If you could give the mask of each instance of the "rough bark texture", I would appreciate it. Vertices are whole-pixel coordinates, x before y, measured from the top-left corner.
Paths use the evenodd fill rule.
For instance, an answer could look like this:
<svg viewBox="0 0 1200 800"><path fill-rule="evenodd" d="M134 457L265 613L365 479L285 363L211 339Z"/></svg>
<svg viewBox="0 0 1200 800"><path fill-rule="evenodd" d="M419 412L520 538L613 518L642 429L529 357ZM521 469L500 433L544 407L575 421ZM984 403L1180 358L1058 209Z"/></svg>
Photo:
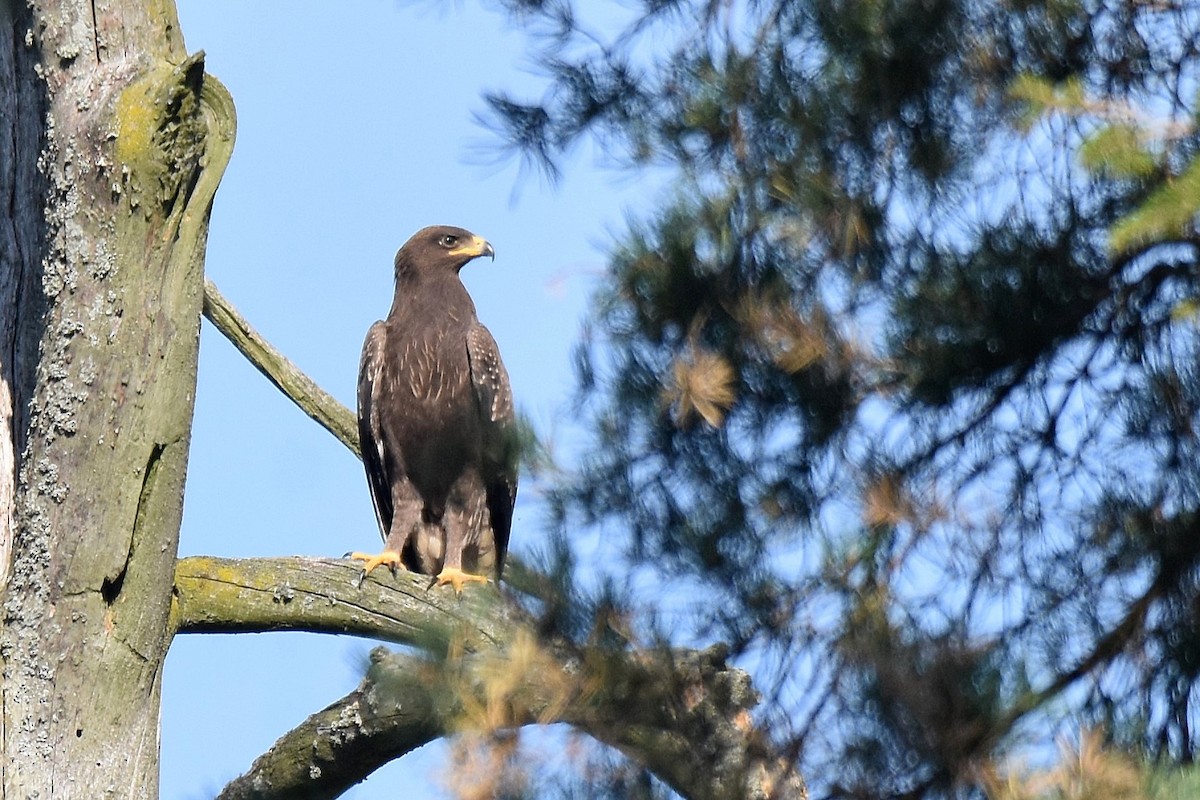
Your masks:
<svg viewBox="0 0 1200 800"><path fill-rule="evenodd" d="M792 760L779 757L751 723L749 711L759 700L745 671L727 666L721 648L698 652L610 653L581 658L544 649L519 646L502 654L488 654L437 664L377 647L371 654L371 666L359 688L286 733L241 776L224 787L217 800L327 800L335 798L383 764L433 740L465 730L496 732L527 724L563 722L625 752L689 800L808 800L807 789Z"/></svg>
<svg viewBox="0 0 1200 800"><path fill-rule="evenodd" d="M46 197L45 182L37 167L43 141L47 100L45 88L36 73L36 59L24 54L23 29L29 24L8 0L0 0L0 110L0 191L0 307L6 311L0 314L0 517L0 583L6 581L10 567L15 507L17 455L25 444L20 435L27 426L27 409L14 398L30 396L37 351L39 308L30 301L39 287L37 279L45 231L42 209ZM24 324L31 330L18 341L16 307L23 296L29 308Z"/></svg>
<svg viewBox="0 0 1200 800"><path fill-rule="evenodd" d="M5 104L0 195L8 202L0 242L0 450L2 543L9 549L0 654L3 659L3 792L6 797L153 797L157 796L159 681L170 633L168 621L196 374L203 252L212 197L233 144L233 108L224 89L204 75L202 57L187 59L172 2L42 2L0 4L0 78Z"/></svg>
<svg viewBox="0 0 1200 800"><path fill-rule="evenodd" d="M180 559L176 568L173 627L181 633L254 633L281 630L352 634L414 646L439 654L451 647L471 652L504 645L512 634L513 620L519 618L494 587L475 587L460 597L445 587L433 587L431 577L400 570L394 577L384 568L361 580L361 561L291 557L264 559L226 559L199 556Z"/></svg>
<svg viewBox="0 0 1200 800"><path fill-rule="evenodd" d="M370 677L350 695L311 716L285 736L246 773L225 786L216 800L325 800L342 794L384 763L444 735L430 689L415 678L416 660L389 654L381 647L371 653ZM401 670L401 680L390 683L385 676Z"/></svg>

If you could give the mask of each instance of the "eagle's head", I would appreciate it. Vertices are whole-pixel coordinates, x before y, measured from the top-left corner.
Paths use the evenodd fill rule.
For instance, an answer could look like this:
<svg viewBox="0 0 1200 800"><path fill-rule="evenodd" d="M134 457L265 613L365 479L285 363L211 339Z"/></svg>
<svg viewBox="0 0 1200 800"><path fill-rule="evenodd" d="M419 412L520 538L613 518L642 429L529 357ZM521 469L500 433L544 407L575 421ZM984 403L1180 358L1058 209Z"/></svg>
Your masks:
<svg viewBox="0 0 1200 800"><path fill-rule="evenodd" d="M456 274L467 262L484 255L494 258L494 250L491 244L482 238L462 228L451 226L430 226L417 231L396 253L395 266L397 278L404 274L441 272Z"/></svg>

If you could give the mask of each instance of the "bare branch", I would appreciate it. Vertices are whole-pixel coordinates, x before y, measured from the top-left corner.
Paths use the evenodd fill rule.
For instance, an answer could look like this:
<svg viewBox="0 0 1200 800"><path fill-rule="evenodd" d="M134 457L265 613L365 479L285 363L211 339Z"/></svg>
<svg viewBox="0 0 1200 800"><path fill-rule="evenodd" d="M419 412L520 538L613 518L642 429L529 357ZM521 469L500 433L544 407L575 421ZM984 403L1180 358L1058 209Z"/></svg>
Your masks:
<svg viewBox="0 0 1200 800"><path fill-rule="evenodd" d="M171 618L178 633L293 631L347 633L419 647L440 654L452 643L468 652L504 645L517 619L524 617L492 587L470 587L460 598L445 587L431 587L430 577L400 570L395 577L382 568L358 584L361 564L350 560L291 557L260 559L226 559L198 556L178 560Z"/></svg>
<svg viewBox="0 0 1200 800"><path fill-rule="evenodd" d="M372 665L359 688L329 707L310 716L257 759L247 773L228 784L218 796L218 800L319 800L338 797L381 765L447 733L441 727L430 690L417 677L421 669L404 669L408 666L419 667L415 659L389 653L381 647L371 651Z"/></svg>
<svg viewBox="0 0 1200 800"><path fill-rule="evenodd" d="M562 721L618 749L644 765L686 797L696 800L807 800L807 790L793 763L774 752L750 721L749 709L758 701L746 672L726 666L724 650L640 653L616 652L573 654L568 647L546 648L527 637L517 637L510 649L434 663L376 648L371 655L371 666L361 685L347 696L309 718L287 734L219 795L219 800L294 798L333 798L383 764L441 736L468 730L494 732L523 725Z"/></svg>
<svg viewBox="0 0 1200 800"><path fill-rule="evenodd" d="M257 332L219 292L212 281L206 279L203 312L213 325L273 384L310 417L340 440L355 454L359 454L358 431L355 415L302 372Z"/></svg>
<svg viewBox="0 0 1200 800"><path fill-rule="evenodd" d="M702 651L659 651L607 654L598 661L594 651L584 658L588 684L600 687L596 695L566 707L562 719L599 740L612 745L651 770L680 794L692 800L808 800L807 788L794 760L784 755L754 724L750 712L760 699L747 672L726 665L726 648L718 646Z"/></svg>

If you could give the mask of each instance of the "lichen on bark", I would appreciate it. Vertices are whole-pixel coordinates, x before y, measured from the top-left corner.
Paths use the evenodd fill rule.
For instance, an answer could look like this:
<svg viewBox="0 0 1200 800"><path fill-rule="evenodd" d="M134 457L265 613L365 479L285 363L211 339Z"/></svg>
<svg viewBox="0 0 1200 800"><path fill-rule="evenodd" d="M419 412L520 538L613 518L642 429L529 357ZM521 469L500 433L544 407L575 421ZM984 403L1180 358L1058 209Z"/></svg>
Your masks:
<svg viewBox="0 0 1200 800"><path fill-rule="evenodd" d="M211 200L233 144L232 105L223 89L203 74L203 56L185 58L172 4L43 2L0 7L0 66L13 80L20 107L41 112L6 120L13 146L0 181L10 218L0 239L5 278L0 287L0 417L3 421L0 492L11 555L3 599L3 791L6 796L155 796L159 683L170 632L168 617L194 393L205 237ZM140 90L147 102L140 106L127 100Z"/></svg>

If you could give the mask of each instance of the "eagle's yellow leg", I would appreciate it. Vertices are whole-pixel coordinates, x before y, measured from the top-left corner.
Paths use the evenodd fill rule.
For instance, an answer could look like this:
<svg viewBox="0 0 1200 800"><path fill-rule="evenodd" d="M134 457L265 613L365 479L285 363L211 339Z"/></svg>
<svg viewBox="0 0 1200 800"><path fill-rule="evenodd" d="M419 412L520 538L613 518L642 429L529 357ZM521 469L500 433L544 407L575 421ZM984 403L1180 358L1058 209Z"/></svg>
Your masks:
<svg viewBox="0 0 1200 800"><path fill-rule="evenodd" d="M456 593L461 595L463 587L466 583L475 582L486 584L489 580L484 576L465 572L461 569L456 567L445 567L438 575L436 579L436 584L440 586L448 584L452 585Z"/></svg>
<svg viewBox="0 0 1200 800"><path fill-rule="evenodd" d="M377 555L373 555L356 551L349 554L350 559L363 561L363 576L367 575L378 566L386 564L395 575L398 568L408 569L403 563L398 552L391 550L385 550Z"/></svg>

